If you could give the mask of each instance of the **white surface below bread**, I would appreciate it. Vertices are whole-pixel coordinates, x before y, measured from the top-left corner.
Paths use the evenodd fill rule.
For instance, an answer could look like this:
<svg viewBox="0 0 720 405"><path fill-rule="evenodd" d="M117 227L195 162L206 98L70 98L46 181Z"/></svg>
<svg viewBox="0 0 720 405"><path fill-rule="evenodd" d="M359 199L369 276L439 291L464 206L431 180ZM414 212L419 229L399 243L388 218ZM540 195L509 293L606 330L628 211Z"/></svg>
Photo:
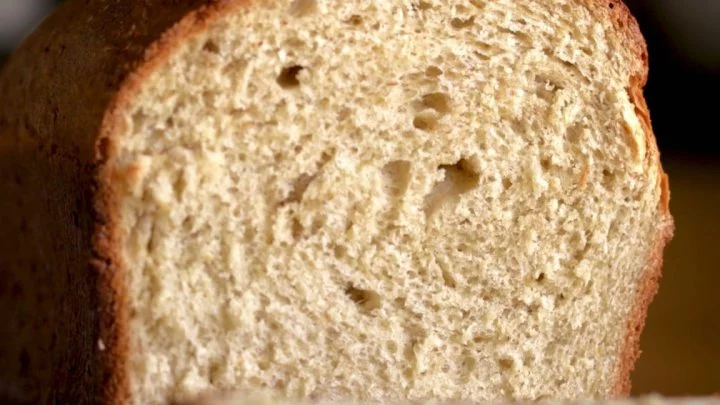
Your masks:
<svg viewBox="0 0 720 405"><path fill-rule="evenodd" d="M251 394L229 393L221 395L211 395L183 405L478 405L483 404L487 405L522 404L524 402L491 402L449 401L393 401L387 402L377 401L373 402L365 401L337 401L315 400L311 401L281 400L275 398L268 392ZM678 397L674 398L657 395L648 395L643 397L608 400L543 400L531 403L540 405L720 405L720 397Z"/></svg>

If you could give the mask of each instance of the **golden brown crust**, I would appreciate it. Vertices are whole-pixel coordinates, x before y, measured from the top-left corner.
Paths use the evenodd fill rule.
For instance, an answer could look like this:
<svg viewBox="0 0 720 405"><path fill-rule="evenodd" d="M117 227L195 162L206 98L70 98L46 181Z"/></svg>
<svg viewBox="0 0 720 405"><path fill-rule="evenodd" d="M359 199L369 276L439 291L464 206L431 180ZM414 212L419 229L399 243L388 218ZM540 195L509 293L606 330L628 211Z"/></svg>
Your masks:
<svg viewBox="0 0 720 405"><path fill-rule="evenodd" d="M627 6L622 0L578 0L584 2L600 13L601 18L608 18L613 25L616 33L620 35L624 46L631 50L631 53L637 56L636 62L634 67L635 73L633 76L639 79L639 87L641 91L647 81L648 75L648 59L647 46L644 37L641 32L639 25Z"/></svg>
<svg viewBox="0 0 720 405"><path fill-rule="evenodd" d="M247 0L188 0L84 1L67 1L14 54L0 76L0 92L4 103L0 116L0 139L10 153L22 143L31 141L35 145L52 145L51 150L58 156L63 156L62 165L74 168L87 179L80 187L95 195L94 217L84 222L93 224L91 265L97 273L98 280L94 298L99 300L98 331L94 332L102 342L102 351L95 342L87 349L99 362L86 365L96 371L94 388L87 387L96 402L124 404L129 397L126 363L128 352L127 323L129 319L119 246L118 217L111 170L116 133L122 132L120 114L145 78L167 58L176 45L234 7L246 4ZM583 0L610 18L638 57L638 64L630 91L648 136L649 159L659 165L655 143L642 93L647 77L647 53L645 43L636 22L620 0ZM629 374L638 355L637 342L649 304L657 288L663 249L672 232L668 224L651 257L629 321L628 334L622 353L615 394L629 393ZM671 224L667 207L667 182L663 181L662 208L663 221ZM72 383L70 375L56 377L53 385ZM4 133L22 133L6 143Z"/></svg>
<svg viewBox="0 0 720 405"><path fill-rule="evenodd" d="M664 247L672 239L674 228L673 222L669 209L669 184L668 177L663 171L655 137L652 128L649 111L642 91L647 81L649 72L647 46L636 20L622 0L583 0L592 3L597 7L606 8L608 15L627 46L636 57L636 68L629 80L628 94L645 133L647 149L645 158L648 165L656 167L659 178L660 200L658 204L659 218L659 234L647 262L647 266L638 287L627 325L627 332L621 349L615 385L611 394L618 396L629 396L631 391L631 373L640 354L639 342L649 306L657 292L661 275Z"/></svg>
<svg viewBox="0 0 720 405"><path fill-rule="evenodd" d="M115 197L113 163L116 135L123 132L121 115L145 79L154 69L165 61L175 47L190 35L203 31L212 20L228 12L231 7L238 7L246 4L247 0L219 0L202 2L194 8L190 9L167 31L159 33L158 39L149 45L136 69L128 75L111 101L104 115L101 127L95 143L95 155L98 161L97 180L99 187L96 202L96 210L106 221L98 222L95 244L98 251L98 257L104 257L112 270L101 273L99 288L101 310L105 315L101 316L100 337L107 340L108 350L103 353L105 357L100 363L103 368L104 377L100 385L103 403L125 404L130 397L129 382L126 367L129 347L128 326L129 318L126 288L123 281L123 264L117 248L121 243L123 236L119 231L119 218Z"/></svg>
<svg viewBox="0 0 720 405"><path fill-rule="evenodd" d="M631 373L640 354L639 342L646 318L648 309L658 289L663 261L663 253L666 245L672 237L674 229L668 213L667 222L649 258L645 272L637 290L634 306L631 310L627 328L628 331L622 348L616 385L613 394L617 396L629 396L631 392Z"/></svg>

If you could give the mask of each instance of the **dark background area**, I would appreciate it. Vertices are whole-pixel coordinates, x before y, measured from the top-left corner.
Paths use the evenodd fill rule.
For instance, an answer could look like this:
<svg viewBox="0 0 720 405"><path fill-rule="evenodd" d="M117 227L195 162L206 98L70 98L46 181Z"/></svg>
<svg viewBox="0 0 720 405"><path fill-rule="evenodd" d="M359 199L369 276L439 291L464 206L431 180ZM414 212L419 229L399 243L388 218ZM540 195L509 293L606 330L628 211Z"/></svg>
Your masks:
<svg viewBox="0 0 720 405"><path fill-rule="evenodd" d="M651 113L651 117L661 151L670 158L689 157L711 159L720 158L720 149L714 135L718 134L715 123L720 103L716 99L720 85L720 0L626 0L637 19L648 44L650 61L650 77L645 93Z"/></svg>
<svg viewBox="0 0 720 405"><path fill-rule="evenodd" d="M634 390L636 394L657 392L668 395L701 395L720 393L720 152L717 121L720 116L718 97L720 89L720 0L626 0L638 20L648 43L650 60L650 78L645 92L666 171L670 174L672 196L671 207L677 226L676 236L666 252L666 262L660 293L652 305L642 342L643 354L634 375ZM53 6L54 0L0 0L0 63L23 36L32 29Z"/></svg>

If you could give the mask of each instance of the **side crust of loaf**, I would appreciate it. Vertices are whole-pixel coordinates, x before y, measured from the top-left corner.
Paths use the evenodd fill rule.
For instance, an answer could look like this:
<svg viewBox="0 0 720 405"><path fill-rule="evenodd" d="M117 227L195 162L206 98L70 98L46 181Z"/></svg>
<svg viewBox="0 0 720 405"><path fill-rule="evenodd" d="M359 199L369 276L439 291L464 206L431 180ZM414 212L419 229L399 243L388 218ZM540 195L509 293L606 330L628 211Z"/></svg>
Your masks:
<svg viewBox="0 0 720 405"><path fill-rule="evenodd" d="M51 18L21 48L13 58L18 61L13 68L0 73L0 89L7 89L6 96L11 98L28 92L18 77L21 73L20 62L34 60L38 50L54 42L55 30L65 26L71 16L73 24L83 25L88 18L114 23L129 33L123 37L104 40L125 51L116 53L114 67L104 66L111 60L94 60L95 56L88 56L80 64L87 63L90 72L96 64L104 64L97 74L105 76L89 85L103 87L88 89L99 96L99 104L83 117L86 125L78 132L69 120L55 123L55 127L37 124L41 138L48 141L60 134L59 147L77 155L78 164L90 163L95 173L95 184L91 185L96 191L93 246L92 266L98 274L97 296L99 300L99 339L102 349L96 351L98 372L95 391L101 403L126 403L129 398L128 374L125 365L129 350L127 293L123 281L124 269L119 250L120 240L116 199L113 184L123 180L113 176L105 163L114 155L114 138L123 124L118 115L130 101L145 78L158 66L188 37L205 29L209 23L239 7L247 6L251 0L184 0L160 5L137 1L132 5L100 1L92 6L84 6L78 1L64 5L66 18ZM666 226L650 258L627 327L627 334L618 369L615 393L620 396L629 395L631 371L639 354L638 342L649 304L657 290L661 270L663 249L671 237L673 228L668 206L669 196L668 181L660 166L659 156L642 90L647 80L647 55L645 43L636 21L621 0L577 0L592 8L600 18L610 18L629 46L635 48L641 70L629 80L629 90L646 132L648 148L647 160L658 167L662 179L661 220ZM63 72L54 84L44 86L36 97L53 97L54 93L78 87L73 83L82 77L72 71L77 61L60 52L42 56L55 60ZM58 103L59 115L72 118L76 111L84 108L83 102L68 98L66 103ZM103 24L96 24L91 28L77 28L78 32L95 29L98 37L105 36L99 31ZM57 46L78 47L74 51L82 53L83 43L75 42ZM28 120L39 119L30 114Z"/></svg>
<svg viewBox="0 0 720 405"><path fill-rule="evenodd" d="M666 246L673 237L674 225L669 213L669 200L670 196L668 175L661 172L661 183L662 191L660 204L662 210L667 216L665 230L656 243L654 251L648 261L645 275L635 298L635 304L628 321L627 332L619 366L615 394L620 397L629 396L631 392L631 374L634 369L635 364L641 353L639 343L649 307L658 290L660 279L662 275L663 253Z"/></svg>
<svg viewBox="0 0 720 405"><path fill-rule="evenodd" d="M674 225L669 209L670 193L668 176L662 169L659 152L652 127L649 110L642 90L647 83L649 71L647 45L636 20L625 3L621 0L612 0L608 3L609 15L619 31L624 33L630 46L634 47L639 59L642 63L642 71L637 75L630 78L630 87L628 91L635 106L635 112L640 117L649 147L647 159L658 164L661 190L660 211L664 217L658 220L664 222L664 233L658 237L654 251L648 259L645 275L636 294L635 303L628 321L625 342L621 353L616 385L615 394L620 397L628 396L631 392L631 374L641 353L639 343L649 307L658 290L660 278L662 274L663 254L665 248L672 238L674 231Z"/></svg>
<svg viewBox="0 0 720 405"><path fill-rule="evenodd" d="M101 316L100 335L107 347L99 363L103 377L99 391L102 403L115 404L124 404L130 401L129 379L126 366L129 350L128 324L129 320L126 285L124 283L124 266L121 258L120 247L119 216L117 212L117 201L112 186L117 181L123 182L123 179L117 179L109 166L105 164L115 151L114 136L122 124L119 114L131 99L144 80L155 68L166 60L174 49L186 38L205 29L212 20L232 11L234 8L247 6L249 0L197 2L195 9L190 9L179 21L164 33L160 32L160 38L148 47L136 69L129 74L115 95L105 113L95 146L95 155L99 164L96 178L98 190L96 205L96 212L106 221L98 221L94 242L98 262L101 269L98 286Z"/></svg>

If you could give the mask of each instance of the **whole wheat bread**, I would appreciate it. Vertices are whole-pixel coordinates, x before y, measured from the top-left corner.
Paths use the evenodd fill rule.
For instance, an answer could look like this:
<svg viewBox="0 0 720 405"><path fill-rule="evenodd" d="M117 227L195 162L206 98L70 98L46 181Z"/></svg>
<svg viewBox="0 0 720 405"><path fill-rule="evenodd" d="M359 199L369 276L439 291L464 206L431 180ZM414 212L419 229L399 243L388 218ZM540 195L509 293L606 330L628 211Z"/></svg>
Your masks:
<svg viewBox="0 0 720 405"><path fill-rule="evenodd" d="M602 398L627 393L645 313L656 288L664 245L672 233L667 179L662 170L642 92L647 75L647 54L637 23L619 1L572 0L194 1L150 1L68 0L42 24L11 57L0 75L0 272L0 312L9 330L0 347L0 397L19 402L87 402L155 404L217 390L272 388L291 398L475 399Z"/></svg>

